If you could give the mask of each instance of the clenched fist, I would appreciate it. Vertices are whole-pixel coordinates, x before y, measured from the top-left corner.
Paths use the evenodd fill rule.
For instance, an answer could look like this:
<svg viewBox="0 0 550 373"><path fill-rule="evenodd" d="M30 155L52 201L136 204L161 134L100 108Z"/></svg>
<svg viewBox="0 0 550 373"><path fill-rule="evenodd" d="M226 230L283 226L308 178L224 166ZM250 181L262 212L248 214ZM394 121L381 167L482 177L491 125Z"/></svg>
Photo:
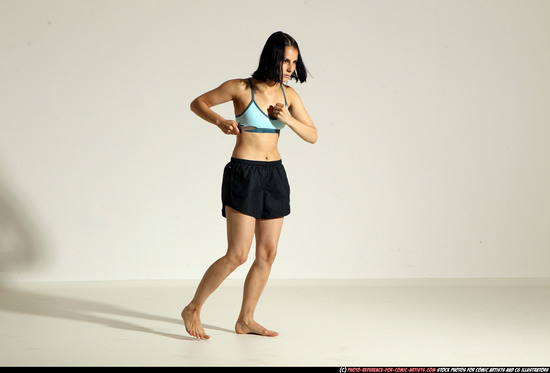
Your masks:
<svg viewBox="0 0 550 373"><path fill-rule="evenodd" d="M223 120L218 126L223 133L225 134L232 135L236 135L240 133L239 129L238 124L236 121L232 120Z"/></svg>

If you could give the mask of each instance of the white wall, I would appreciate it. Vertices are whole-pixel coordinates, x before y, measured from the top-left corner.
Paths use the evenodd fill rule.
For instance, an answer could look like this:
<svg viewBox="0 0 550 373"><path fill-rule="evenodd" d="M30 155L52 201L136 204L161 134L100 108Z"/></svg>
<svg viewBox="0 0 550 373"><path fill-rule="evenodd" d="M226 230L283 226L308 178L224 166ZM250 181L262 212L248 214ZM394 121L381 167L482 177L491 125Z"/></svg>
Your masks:
<svg viewBox="0 0 550 373"><path fill-rule="evenodd" d="M310 1L26 0L0 0L0 269L12 280L198 279L225 250L225 222L220 213L220 186L223 166L228 161L235 140L191 114L188 105L193 98L230 78L247 77L255 68L265 40L273 31L284 30L297 38L311 76L305 85L294 84L319 129L319 141L313 146L299 140L289 129L282 132L280 147L292 187L292 214L286 219L273 278L549 277L550 254L550 1L436 1L420 0ZM218 108L223 115L233 117L230 104ZM232 278L244 278L247 265L234 272Z"/></svg>

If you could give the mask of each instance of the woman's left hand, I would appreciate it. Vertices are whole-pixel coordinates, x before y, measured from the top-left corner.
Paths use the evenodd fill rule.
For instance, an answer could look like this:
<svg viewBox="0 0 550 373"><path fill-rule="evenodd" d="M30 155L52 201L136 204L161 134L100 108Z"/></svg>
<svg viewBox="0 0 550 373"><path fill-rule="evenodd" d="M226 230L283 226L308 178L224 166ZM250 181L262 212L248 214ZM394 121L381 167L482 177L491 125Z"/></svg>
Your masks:
<svg viewBox="0 0 550 373"><path fill-rule="evenodd" d="M281 123L288 124L288 122L291 117L290 112L289 114L288 110L285 105L281 103L277 103L275 106L271 105L268 109L268 115L273 118L277 118Z"/></svg>

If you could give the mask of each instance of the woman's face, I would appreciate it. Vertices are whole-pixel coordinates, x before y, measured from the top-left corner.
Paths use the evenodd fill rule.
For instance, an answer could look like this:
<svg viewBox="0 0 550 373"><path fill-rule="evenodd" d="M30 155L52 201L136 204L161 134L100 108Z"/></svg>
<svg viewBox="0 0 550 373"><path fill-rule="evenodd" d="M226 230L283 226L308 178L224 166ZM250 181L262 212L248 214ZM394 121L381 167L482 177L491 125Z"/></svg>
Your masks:
<svg viewBox="0 0 550 373"><path fill-rule="evenodd" d="M281 63L282 82L286 83L296 68L298 57L298 51L295 47L289 46L285 46L284 57Z"/></svg>

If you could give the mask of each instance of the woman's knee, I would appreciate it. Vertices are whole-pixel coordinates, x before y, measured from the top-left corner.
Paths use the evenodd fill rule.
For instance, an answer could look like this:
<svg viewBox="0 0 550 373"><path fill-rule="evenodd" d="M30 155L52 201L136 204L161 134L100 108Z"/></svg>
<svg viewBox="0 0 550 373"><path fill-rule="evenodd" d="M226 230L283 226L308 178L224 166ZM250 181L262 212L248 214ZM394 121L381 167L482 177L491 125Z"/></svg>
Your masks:
<svg viewBox="0 0 550 373"><path fill-rule="evenodd" d="M257 252L256 259L266 264L271 266L274 262L277 254L277 247L273 247L269 248L265 247L264 248L260 248Z"/></svg>
<svg viewBox="0 0 550 373"><path fill-rule="evenodd" d="M248 253L247 252L239 253L231 252L226 255L226 257L229 263L235 268L243 264L247 261L248 257Z"/></svg>

